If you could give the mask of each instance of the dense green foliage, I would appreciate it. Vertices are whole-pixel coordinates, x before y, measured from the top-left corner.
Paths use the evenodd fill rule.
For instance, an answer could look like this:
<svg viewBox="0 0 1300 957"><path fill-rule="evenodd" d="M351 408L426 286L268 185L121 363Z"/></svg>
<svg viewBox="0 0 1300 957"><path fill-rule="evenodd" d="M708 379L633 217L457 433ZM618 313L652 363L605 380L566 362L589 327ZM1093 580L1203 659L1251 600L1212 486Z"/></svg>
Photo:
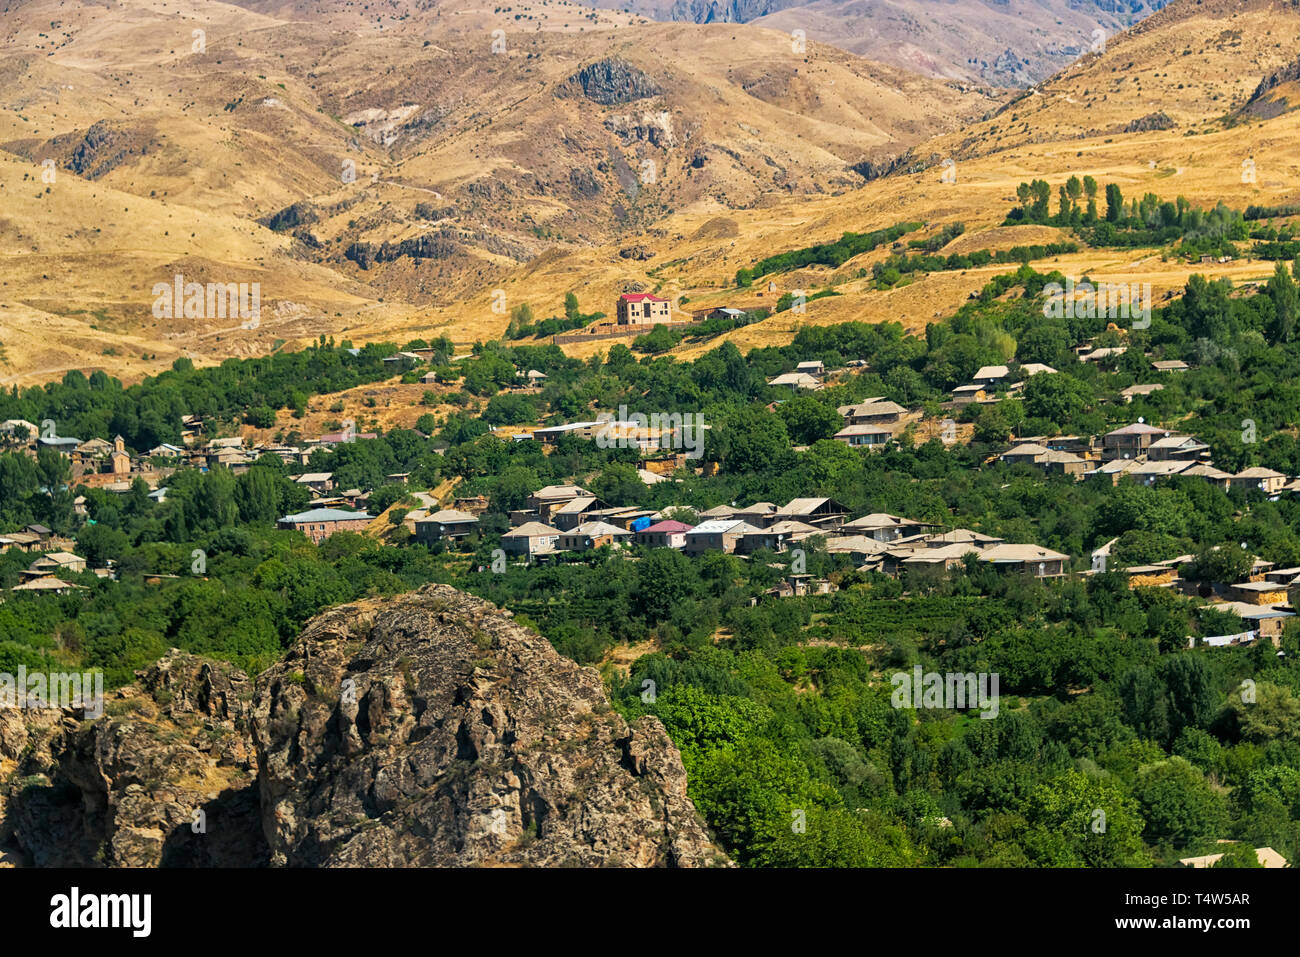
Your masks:
<svg viewBox="0 0 1300 957"><path fill-rule="evenodd" d="M1048 583L1000 575L983 563L889 580L806 542L808 572L837 582L835 595L773 600L766 593L789 568L790 555L685 557L668 549L576 554L550 565L490 570L508 515L544 484L577 480L610 503L699 511L721 503L832 495L856 514L884 511L1058 549L1086 568L1088 552L1114 538L1113 561L1138 564L1190 553L1193 580L1236 576L1245 553L1300 566L1300 502L1180 478L1157 487L1074 481L992 461L1012 432L1094 434L1141 417L1199 435L1224 469L1260 464L1300 474L1300 348L1294 275L1281 265L1266 289L1249 296L1201 277L1124 339L1130 350L1104 367L1073 358L1076 342L1119 343L1105 316L1045 319L1041 291L1056 278L1025 267L996 279L951 318L915 338L891 323L803 328L791 345L742 353L728 342L689 364L615 347L584 361L551 346L482 345L447 376L464 382L463 410L426 423L432 435L403 429L315 453L310 464L289 468L270 455L242 474L182 470L169 477L166 501L152 502L142 481L124 495L72 487L66 463L52 453L0 455L0 530L38 521L71 536L93 564L114 561L119 580L71 575L86 590L65 596L10 593L1 607L0 671L60 663L103 667L115 685L174 645L258 669L274 659L311 614L336 603L445 580L509 607L577 661L603 665L616 706L627 715L657 714L682 752L696 804L729 853L749 865L1153 865L1209 850L1223 837L1300 855L1300 652L1293 627L1278 657L1272 647L1188 648L1188 638L1240 629L1240 623L1166 589L1133 589L1115 572ZM250 408L294 405L294 390L338 388L384 376L379 348L352 354L325 344L302 353L176 370L127 389L102 376L4 395L0 416L56 420L84 438L121 431L134 442L175 440L183 411L231 423ZM373 488L376 508L403 499L384 476L409 471L417 488L456 477L459 494L489 497L478 531L462 546L385 545L345 532L317 546L272 524L308 499L293 473L332 470L340 487ZM918 443L905 431L894 448L861 452L829 439L841 422L837 407L877 395L928 409L981 364L1045 362L1062 371L1030 378L1021 400L965 410L977 429L971 444ZM565 436L549 449L534 441L502 442L488 425L579 420L617 408L700 412L709 424L705 456L721 464L715 475L680 469L675 482L646 486L637 479L638 453ZM999 675L999 711L897 708L891 700L891 676L920 665L925 672ZM851 357L869 364L818 392L793 397L765 381L809 359L839 369ZM1119 390L1152 377L1144 352L1192 364L1160 391L1124 404ZM538 395L509 392L517 370L537 368L549 376ZM0 586L12 586L33 555L0 554ZM654 648L620 673L608 653L640 641ZM80 490L93 523L79 523L71 503Z"/></svg>

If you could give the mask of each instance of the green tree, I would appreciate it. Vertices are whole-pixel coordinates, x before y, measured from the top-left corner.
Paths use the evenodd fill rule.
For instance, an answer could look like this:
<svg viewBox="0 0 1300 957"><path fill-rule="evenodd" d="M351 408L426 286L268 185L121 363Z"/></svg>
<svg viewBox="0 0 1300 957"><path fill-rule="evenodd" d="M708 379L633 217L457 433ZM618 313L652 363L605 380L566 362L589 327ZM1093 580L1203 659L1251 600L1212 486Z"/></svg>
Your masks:
<svg viewBox="0 0 1300 957"><path fill-rule="evenodd" d="M1174 757L1140 769L1134 792L1147 825L1143 836L1152 844L1170 843L1179 850L1220 836L1229 823L1225 801L1209 784L1198 769L1181 757Z"/></svg>
<svg viewBox="0 0 1300 957"><path fill-rule="evenodd" d="M777 413L784 422L789 436L797 444L810 445L820 439L832 437L841 427L842 419L835 409L809 396L797 396L777 406Z"/></svg>

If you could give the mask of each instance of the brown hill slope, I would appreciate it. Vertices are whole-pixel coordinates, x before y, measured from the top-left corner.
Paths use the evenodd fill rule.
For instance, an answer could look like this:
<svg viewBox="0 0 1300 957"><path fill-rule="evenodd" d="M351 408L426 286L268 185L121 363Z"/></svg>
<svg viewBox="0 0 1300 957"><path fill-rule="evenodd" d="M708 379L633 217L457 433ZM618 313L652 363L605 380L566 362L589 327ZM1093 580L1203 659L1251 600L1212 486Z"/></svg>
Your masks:
<svg viewBox="0 0 1300 957"><path fill-rule="evenodd" d="M1164 0L1117 2L1110 0L810 0L633 0L617 3L607 0L590 0L592 6L625 9L661 20L753 23L788 33L799 30L809 39L929 75L1025 87L1054 73L1110 35L1124 29L1163 6Z"/></svg>
<svg viewBox="0 0 1300 957"><path fill-rule="evenodd" d="M1300 113L1270 108L1266 119L1241 114L1263 80L1300 58L1300 9L1295 4L1261 0L1242 3L1178 1L1108 45L1104 52L1075 66L994 116L922 144L899 170L840 197L791 199L720 215L692 211L667 218L643 240L661 251L649 268L621 261L611 247L552 258L520 271L502 284L512 302L527 298L542 315L557 311L564 291L576 288L583 301L608 302L631 283L669 295L686 295L692 310L716 305L769 306L782 291L819 289L833 281L841 295L810 302L803 317L788 313L725 336L746 345L787 341L803 323L898 320L914 330L951 313L1005 265L934 274L888 291L871 290L855 273L887 255L883 248L835 269L816 267L773 277L778 289L735 290L734 271L777 253L905 221L930 223L918 236L959 220L967 226L958 246L965 251L1068 238L1056 230L1033 227L1001 228L1020 182L1043 177L1055 188L1073 174L1119 184L1127 198L1153 192L1169 200L1181 194L1198 207L1295 204L1300 194L1300 163L1291 147L1300 137ZM1193 271L1245 280L1266 278L1273 266L1244 259L1213 267L1163 259L1160 250L1085 250L1036 265L1113 281L1151 281L1156 297L1180 289ZM438 313L438 320L459 336L492 322L484 297ZM954 159L953 182L944 182L942 160ZM1172 125L1148 120L1153 111L1170 117ZM686 358L718 342L681 351ZM578 351L607 348L604 342ZM504 318L487 328L505 328Z"/></svg>
<svg viewBox="0 0 1300 957"><path fill-rule="evenodd" d="M450 304L547 251L580 249L650 227L670 210L739 208L786 196L844 191L864 180L852 167L864 160L888 158L997 104L984 94L873 65L832 49L796 58L783 36L752 28L661 25L565 3L535 3L496 13L459 1L427 9L403 0L365 17L345 3L287 5L133 0L114 6L36 0L7 6L0 34L0 96L14 108L0 113L0 173L3 305L18 327L4 336L0 381L30 381L66 368L112 363L115 373L133 375L187 354L200 359L267 351L276 341L349 334L401 319L414 322L427 304ZM260 282L264 315L257 329L238 322L161 320L151 315L152 288L180 273L198 282Z"/></svg>

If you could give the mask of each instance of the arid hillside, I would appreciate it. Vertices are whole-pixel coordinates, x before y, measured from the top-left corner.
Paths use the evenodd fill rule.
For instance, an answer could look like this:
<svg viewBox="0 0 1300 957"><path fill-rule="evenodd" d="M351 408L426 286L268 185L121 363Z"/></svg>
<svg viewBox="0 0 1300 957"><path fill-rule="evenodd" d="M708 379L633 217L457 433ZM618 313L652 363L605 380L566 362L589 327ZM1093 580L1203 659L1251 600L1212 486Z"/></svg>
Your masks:
<svg viewBox="0 0 1300 957"><path fill-rule="evenodd" d="M845 194L899 155L1006 102L988 91L928 79L815 45L797 56L785 36L751 27L662 24L558 2L488 10L466 4L383 3L362 16L355 5L129 1L111 5L38 0L6 6L0 36L0 155L2 316L0 382L37 381L70 368L103 367L133 377L187 355L203 361L258 352L324 334L361 339L389 325L419 325L434 307L450 307L531 264L610 244L636 259L638 243L624 242L678 211L712 212L761 207L777 198ZM154 315L155 286L178 275L187 283L260 283L260 322L220 315Z"/></svg>
<svg viewBox="0 0 1300 957"><path fill-rule="evenodd" d="M833 45L862 56L933 76L1023 87L1042 80L1164 5L1165 0L861 0L632 0L618 4L608 0L590 0L591 6L624 9L656 19L708 23L752 23L793 34L800 30L807 39Z"/></svg>
<svg viewBox="0 0 1300 957"><path fill-rule="evenodd" d="M919 332L927 322L949 315L1006 265L930 274L888 290L876 290L857 274L889 254L886 246L833 268L817 267L767 277L761 288L735 289L735 271L774 254L908 221L928 224L916 236L934 235L947 224L963 222L967 230L945 253L1070 240L1053 226L1003 226L1020 183L1041 177L1056 191L1071 175L1117 184L1130 199L1150 192L1172 202L1179 194L1199 208L1294 205L1300 197L1300 161L1293 147L1300 137L1299 99L1288 98L1300 56L1300 9L1294 3L1259 0L1243 3L1180 0L988 119L924 143L886 175L840 197L785 199L754 210L683 212L669 217L641 240L661 252L647 269L626 263L609 247L536 261L502 285L511 301L528 300L539 314L558 313L563 292L575 290L583 302L607 303L628 287L688 298L688 308L771 306L783 292L819 290L831 284L839 295L809 302L803 316L788 312L726 335L743 346L788 341L802 324L896 320ZM1273 265L1243 257L1229 263L1192 263L1162 256L1159 250L1089 249L1085 243L1078 252L1038 261L1035 267L1106 280L1151 282L1156 298L1179 291L1192 271L1228 276L1237 281L1264 279ZM488 306L487 296L439 313L455 336L480 327ZM716 340L678 351L686 357L718 344ZM605 341L577 351L607 348Z"/></svg>

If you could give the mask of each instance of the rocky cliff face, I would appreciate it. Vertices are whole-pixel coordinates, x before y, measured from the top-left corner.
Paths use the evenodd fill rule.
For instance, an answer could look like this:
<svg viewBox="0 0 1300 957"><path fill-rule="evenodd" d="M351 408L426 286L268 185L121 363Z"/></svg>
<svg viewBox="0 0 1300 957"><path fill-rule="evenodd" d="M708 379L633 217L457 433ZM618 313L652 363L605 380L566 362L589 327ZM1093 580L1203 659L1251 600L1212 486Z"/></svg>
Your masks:
<svg viewBox="0 0 1300 957"><path fill-rule="evenodd" d="M717 857L686 795L686 777L678 754L657 721L645 718L630 726L608 705L597 673L561 657L544 638L518 625L496 607L445 586L431 586L398 599L346 607L324 614L310 625L283 661L261 677L252 717L265 829L275 864L407 866L478 864L700 866Z"/></svg>
<svg viewBox="0 0 1300 957"><path fill-rule="evenodd" d="M567 94L579 91L594 102L604 105L622 104L660 95L662 91L643 71L618 57L609 57L585 66L561 86L560 93Z"/></svg>
<svg viewBox="0 0 1300 957"><path fill-rule="evenodd" d="M0 710L0 766L10 771L0 794L0 841L20 849L9 861L40 866L258 866L269 858L260 828L253 758L246 718L252 683L239 669L175 651L142 674L138 684L107 695L104 718L81 722L70 712Z"/></svg>
<svg viewBox="0 0 1300 957"><path fill-rule="evenodd" d="M110 695L103 719L81 722L69 713L0 711L0 837L10 862L50 866L458 866L465 865L702 866L728 863L708 838L688 797L680 757L655 718L629 725L608 706L598 674L559 656L545 639L513 622L509 614L447 586L430 586L409 595L336 608L311 622L283 660L253 682L237 669L176 651L142 674L139 684Z"/></svg>

